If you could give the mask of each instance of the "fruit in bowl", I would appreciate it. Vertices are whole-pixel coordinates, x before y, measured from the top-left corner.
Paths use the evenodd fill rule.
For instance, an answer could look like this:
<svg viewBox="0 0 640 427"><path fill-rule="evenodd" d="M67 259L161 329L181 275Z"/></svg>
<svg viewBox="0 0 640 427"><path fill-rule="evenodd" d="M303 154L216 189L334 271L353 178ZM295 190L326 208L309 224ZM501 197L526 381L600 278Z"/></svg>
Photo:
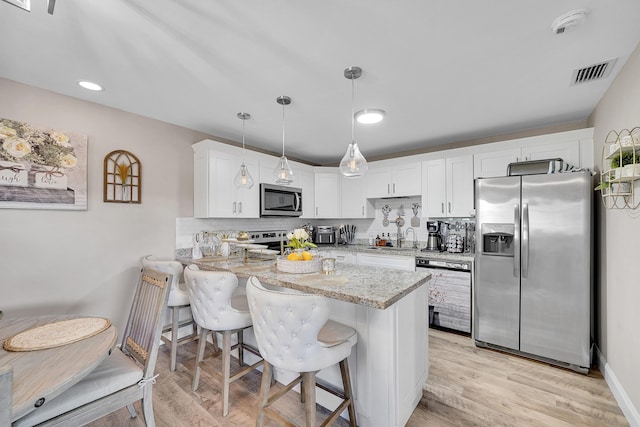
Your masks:
<svg viewBox="0 0 640 427"><path fill-rule="evenodd" d="M309 252L308 251L304 251L300 253L296 252L291 252L291 253L287 255L287 260L292 261L309 261L313 259L313 255Z"/></svg>
<svg viewBox="0 0 640 427"><path fill-rule="evenodd" d="M300 255L298 253L294 252L291 253L287 255L287 260L292 261L299 261L302 259Z"/></svg>

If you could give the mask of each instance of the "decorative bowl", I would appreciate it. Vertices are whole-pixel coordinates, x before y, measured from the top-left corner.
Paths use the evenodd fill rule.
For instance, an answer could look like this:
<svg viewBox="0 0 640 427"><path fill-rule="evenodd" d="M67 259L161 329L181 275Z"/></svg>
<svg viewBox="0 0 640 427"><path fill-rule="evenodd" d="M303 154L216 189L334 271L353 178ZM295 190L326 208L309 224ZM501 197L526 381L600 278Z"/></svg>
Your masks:
<svg viewBox="0 0 640 427"><path fill-rule="evenodd" d="M276 269L282 272L300 274L315 273L321 271L322 259L320 256L317 256L311 260L303 260L295 261L287 260L285 256L278 256L276 259Z"/></svg>

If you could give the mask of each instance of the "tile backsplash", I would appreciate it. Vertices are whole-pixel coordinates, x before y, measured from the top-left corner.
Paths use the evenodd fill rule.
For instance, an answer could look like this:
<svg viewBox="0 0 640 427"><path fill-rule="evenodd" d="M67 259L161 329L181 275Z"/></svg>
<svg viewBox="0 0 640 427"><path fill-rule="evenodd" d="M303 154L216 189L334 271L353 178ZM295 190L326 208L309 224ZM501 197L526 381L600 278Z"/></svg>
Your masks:
<svg viewBox="0 0 640 427"><path fill-rule="evenodd" d="M370 239L374 241L377 235L387 237L393 241L395 246L398 228L394 222L384 226L383 207L388 206L389 211L388 220L393 221L397 218L400 208L405 223L401 230L404 237L408 228L413 228L420 248L425 247L428 234L426 227L427 218L422 216L422 207L420 207L417 217L414 222L419 221L419 225L412 226L412 219L414 215L412 209L414 203L421 203L421 197L405 197L407 198L378 199L374 200L375 212L375 219L334 219L284 218L258 218L252 219L230 218L219 219L215 218L176 218L176 249L184 249L191 248L194 234L201 231L222 230L229 230L236 231L241 230L250 231L273 230L292 230L304 224L319 225L332 225L336 227L347 224L356 226L355 244L368 244ZM453 233L469 233L469 229L475 225L475 218L450 218L442 220L453 224ZM409 239L405 241L404 246L411 246L413 239L409 232ZM470 250L473 243L467 238Z"/></svg>

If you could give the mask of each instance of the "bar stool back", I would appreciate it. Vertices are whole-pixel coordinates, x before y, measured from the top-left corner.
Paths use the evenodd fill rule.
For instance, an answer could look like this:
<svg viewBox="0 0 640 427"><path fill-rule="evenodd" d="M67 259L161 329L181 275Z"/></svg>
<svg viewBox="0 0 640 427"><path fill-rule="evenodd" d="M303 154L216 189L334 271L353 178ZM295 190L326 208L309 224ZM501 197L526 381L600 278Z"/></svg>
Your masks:
<svg viewBox="0 0 640 427"><path fill-rule="evenodd" d="M305 406L306 427L316 426L315 391L316 385L344 400L322 425L327 425L333 422L343 410L348 409L351 426L356 427L356 415L347 359L357 341L357 334L354 329L329 319L330 311L326 297L311 294L283 292L266 289L256 277L250 277L247 283L247 296L254 327L254 331L259 350L265 361L261 385L257 426L263 425L265 415L283 424L291 424L269 406L276 400L301 382L301 396ZM316 376L317 371L339 363L344 388L344 392L338 392L317 381ZM270 397L269 390L274 368L295 372L300 375L282 390Z"/></svg>
<svg viewBox="0 0 640 427"><path fill-rule="evenodd" d="M171 332L171 339L161 335L161 339L170 347L171 354L170 363L170 370L174 372L176 368L177 350L178 346L191 341L195 339L197 335L196 325L189 311L189 318L182 321L179 320L181 310L188 310L190 305L185 285L181 280L183 276L183 266L179 261L158 258L151 255L143 257L142 264L143 267L152 269L172 275L172 280L167 307L170 311L171 323L163 327L162 333ZM179 328L191 325L192 333L179 339Z"/></svg>
<svg viewBox="0 0 640 427"><path fill-rule="evenodd" d="M194 263L185 269L185 278L189 297L194 318L200 329L199 343L192 388L195 392L198 387L201 368L208 334L212 332L215 352L217 352L217 338L215 332L222 333L222 374L223 416L227 416L229 404L229 391L230 383L261 365L263 361L261 360L250 366L244 367L244 349L260 357L258 350L244 343L243 338L243 330L252 326L252 321L247 305L246 295L238 291L238 279L234 273L223 271L212 271L200 270ZM238 348L238 357L240 368L232 376L230 367L231 351ZM232 334L237 334L237 344L231 346L231 338Z"/></svg>

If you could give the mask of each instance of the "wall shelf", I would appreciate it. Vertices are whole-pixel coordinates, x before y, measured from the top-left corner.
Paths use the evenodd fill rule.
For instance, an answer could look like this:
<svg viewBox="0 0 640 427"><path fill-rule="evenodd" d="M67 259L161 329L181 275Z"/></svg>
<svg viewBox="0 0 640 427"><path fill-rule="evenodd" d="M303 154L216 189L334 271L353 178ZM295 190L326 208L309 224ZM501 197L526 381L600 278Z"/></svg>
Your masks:
<svg viewBox="0 0 640 427"><path fill-rule="evenodd" d="M626 129L619 131L612 130L607 135L603 149L599 188L604 206L608 209L636 209L640 204L640 196L636 196L636 192L640 191L638 184L640 180L640 127L636 127L630 130Z"/></svg>

